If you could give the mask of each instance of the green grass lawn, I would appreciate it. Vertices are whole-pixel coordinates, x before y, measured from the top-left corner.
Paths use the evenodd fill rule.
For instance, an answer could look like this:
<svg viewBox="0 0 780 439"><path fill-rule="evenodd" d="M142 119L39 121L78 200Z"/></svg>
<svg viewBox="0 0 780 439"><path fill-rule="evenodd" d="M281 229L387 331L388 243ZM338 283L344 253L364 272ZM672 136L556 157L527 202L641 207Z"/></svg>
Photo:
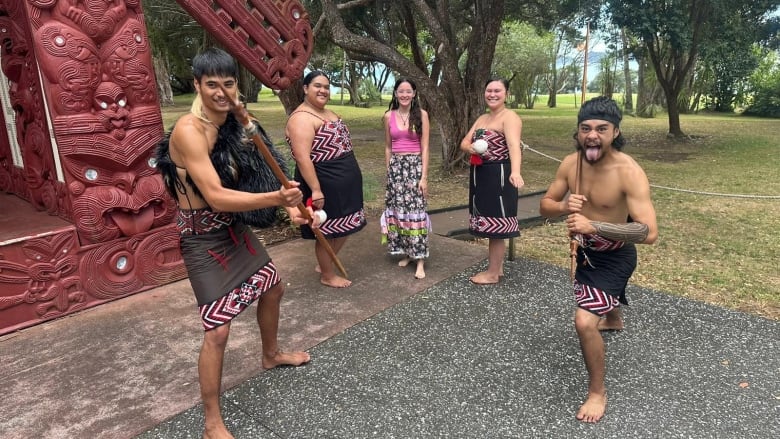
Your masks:
<svg viewBox="0 0 780 439"><path fill-rule="evenodd" d="M628 142L624 151L634 157L646 171L653 187L653 199L658 215L660 237L655 246L639 246L639 266L631 281L636 284L703 301L780 320L780 246L775 235L780 228L780 199L751 198L750 195L780 196L780 120L751 118L734 115L682 115L682 130L691 137L687 142L672 142L667 138L668 122L664 113L651 120L625 116L621 128ZM572 151L577 109L572 95L559 95L558 101L561 108L549 109L541 101L534 110L516 110L523 120L523 141L534 150L526 149L523 155L524 192L545 190L559 163L547 156L559 159ZM329 107L346 121L352 134L358 160L364 175L364 191L367 208L377 211L382 207L385 175L383 134L381 119L388 103L365 108L338 105L341 97L335 94ZM522 237L516 240L516 256L536 259L562 266L568 266L568 241L562 224L552 223L524 230ZM466 204L468 179L465 169L448 175L441 171L442 145L435 125L432 133L429 207L433 209ZM258 117L282 151L288 152L284 139L285 112L277 99L264 89L258 103L249 105L250 111ZM181 96L176 98L177 106L162 109L166 128L180 115L188 111L192 96ZM705 193L748 195L744 197L717 196ZM687 192L665 189L660 186L694 191Z"/></svg>

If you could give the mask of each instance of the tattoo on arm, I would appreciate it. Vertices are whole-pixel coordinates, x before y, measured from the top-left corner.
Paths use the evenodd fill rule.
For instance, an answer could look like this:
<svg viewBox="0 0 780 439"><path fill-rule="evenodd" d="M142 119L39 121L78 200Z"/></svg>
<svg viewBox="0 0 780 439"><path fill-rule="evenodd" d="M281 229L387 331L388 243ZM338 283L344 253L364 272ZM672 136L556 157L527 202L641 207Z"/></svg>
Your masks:
<svg viewBox="0 0 780 439"><path fill-rule="evenodd" d="M635 222L624 224L619 224L595 221L591 221L591 225L595 228L598 234L604 237L614 240L635 243L643 243L647 237L649 232L649 228L646 224Z"/></svg>

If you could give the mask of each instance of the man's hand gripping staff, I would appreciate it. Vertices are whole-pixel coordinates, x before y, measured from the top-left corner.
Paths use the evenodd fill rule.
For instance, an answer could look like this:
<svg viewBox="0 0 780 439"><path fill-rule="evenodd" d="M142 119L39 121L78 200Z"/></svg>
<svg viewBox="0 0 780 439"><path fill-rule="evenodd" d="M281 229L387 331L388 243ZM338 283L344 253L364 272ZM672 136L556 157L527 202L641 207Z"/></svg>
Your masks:
<svg viewBox="0 0 780 439"><path fill-rule="evenodd" d="M242 103L234 101L223 87L222 92L230 102L232 111L244 128L247 135L253 142L278 180L282 183L283 187L289 189L295 187L288 179L268 149L264 142L260 137L256 127L250 119L250 115ZM327 239L317 227L311 227L316 238L327 252L334 264L341 274L346 278L347 274L345 269L330 245ZM309 209L301 202L297 207L303 217L313 226L315 221ZM318 224L322 222L318 220Z"/></svg>

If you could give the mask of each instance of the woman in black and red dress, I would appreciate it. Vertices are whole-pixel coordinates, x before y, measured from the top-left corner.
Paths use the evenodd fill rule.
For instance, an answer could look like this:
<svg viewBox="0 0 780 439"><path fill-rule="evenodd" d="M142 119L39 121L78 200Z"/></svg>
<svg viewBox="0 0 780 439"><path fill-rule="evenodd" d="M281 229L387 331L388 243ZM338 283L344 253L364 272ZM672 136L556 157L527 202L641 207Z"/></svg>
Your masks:
<svg viewBox="0 0 780 439"><path fill-rule="evenodd" d="M518 190L525 184L521 175L522 150L521 145L522 120L515 112L505 107L508 85L506 80L494 77L485 84L484 98L489 112L480 116L475 122L459 146L463 151L471 154L469 197L469 230L472 235L489 239L489 249L488 266L486 270L469 278L472 282L478 284L495 284L503 274L503 262L506 246L505 239L520 236L517 216Z"/></svg>
<svg viewBox="0 0 780 439"><path fill-rule="evenodd" d="M325 107L330 97L330 81L322 71L312 71L304 77L303 86L305 95L304 102L291 113L286 126L286 138L296 162L294 179L299 182L305 200L311 199L313 209L323 209L327 215L327 220L318 227L328 240L334 252L338 253L346 241L347 236L360 230L367 224L363 208L362 175L354 154L349 131L339 116ZM315 245L315 252L321 277L321 282L325 285L338 288L351 286L351 281L336 274L333 263L326 249L317 241ZM303 239L316 239L309 226L302 225L301 230Z"/></svg>

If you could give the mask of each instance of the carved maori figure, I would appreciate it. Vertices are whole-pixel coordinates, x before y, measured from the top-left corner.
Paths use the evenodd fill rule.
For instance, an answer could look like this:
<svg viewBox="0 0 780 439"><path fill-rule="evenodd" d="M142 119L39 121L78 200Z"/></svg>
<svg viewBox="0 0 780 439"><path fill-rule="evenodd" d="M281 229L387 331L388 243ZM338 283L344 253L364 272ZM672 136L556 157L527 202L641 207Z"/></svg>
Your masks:
<svg viewBox="0 0 780 439"><path fill-rule="evenodd" d="M299 0L249 0L238 2L234 0L176 0L180 5L207 30L244 66L266 86L273 89L286 89L296 80L300 78L313 49L313 36L307 12Z"/></svg>
<svg viewBox="0 0 780 439"><path fill-rule="evenodd" d="M162 133L162 125L151 59L151 52L138 0L31 0L34 30L40 50L38 59L50 100L53 125L62 162L74 222L84 243L99 243L147 232L170 223L173 214L172 207L150 160L151 152Z"/></svg>

